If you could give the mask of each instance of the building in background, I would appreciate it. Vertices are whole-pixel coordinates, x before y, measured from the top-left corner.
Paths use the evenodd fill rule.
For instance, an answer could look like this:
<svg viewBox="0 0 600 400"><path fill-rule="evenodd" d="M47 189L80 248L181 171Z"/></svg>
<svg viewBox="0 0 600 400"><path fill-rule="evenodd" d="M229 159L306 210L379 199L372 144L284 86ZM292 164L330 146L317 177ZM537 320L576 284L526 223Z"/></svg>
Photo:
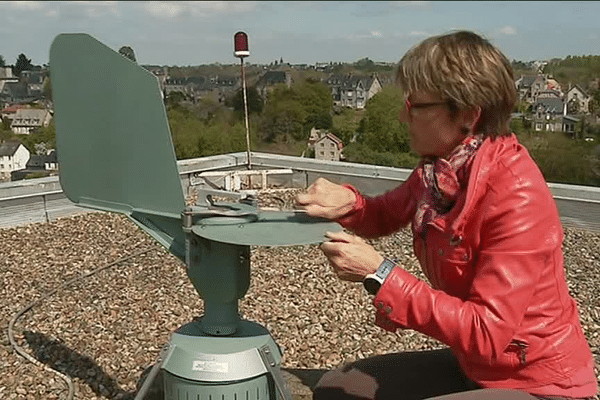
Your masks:
<svg viewBox="0 0 600 400"><path fill-rule="evenodd" d="M314 158L319 160L336 161L344 160L343 151L343 142L335 135L324 129L318 129L312 128L311 131L308 142L308 148L314 150Z"/></svg>
<svg viewBox="0 0 600 400"><path fill-rule="evenodd" d="M0 145L0 181L10 181L12 172L25 169L30 157L30 152L21 142L15 141L6 141Z"/></svg>
<svg viewBox="0 0 600 400"><path fill-rule="evenodd" d="M363 109L369 99L382 90L382 86L380 80L376 75L368 76L342 75L333 74L327 79L326 83L330 88L334 105L344 107L348 107L356 109Z"/></svg>
<svg viewBox="0 0 600 400"><path fill-rule="evenodd" d="M29 134L33 131L42 127L47 127L50 123L52 116L50 112L45 109L21 108L16 111L11 123L11 130L16 134Z"/></svg>

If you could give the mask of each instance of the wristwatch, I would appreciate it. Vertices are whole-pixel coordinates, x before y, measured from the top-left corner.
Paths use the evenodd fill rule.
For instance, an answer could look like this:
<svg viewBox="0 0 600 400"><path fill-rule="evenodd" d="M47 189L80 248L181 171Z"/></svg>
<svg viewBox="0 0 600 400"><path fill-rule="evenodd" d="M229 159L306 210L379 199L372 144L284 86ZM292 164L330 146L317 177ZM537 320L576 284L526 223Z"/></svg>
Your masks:
<svg viewBox="0 0 600 400"><path fill-rule="evenodd" d="M376 295L381 286L385 280L396 264L396 262L392 260L385 258L377 269L374 274L370 274L366 275L364 281L363 279L363 284L368 293L372 295Z"/></svg>

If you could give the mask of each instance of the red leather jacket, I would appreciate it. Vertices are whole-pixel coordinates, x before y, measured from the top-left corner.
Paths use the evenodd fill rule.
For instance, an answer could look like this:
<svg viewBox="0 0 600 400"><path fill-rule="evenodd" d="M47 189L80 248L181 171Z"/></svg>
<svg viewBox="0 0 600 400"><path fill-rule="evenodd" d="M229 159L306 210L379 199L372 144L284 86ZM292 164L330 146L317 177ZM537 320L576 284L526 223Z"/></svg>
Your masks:
<svg viewBox="0 0 600 400"><path fill-rule="evenodd" d="M580 325L576 304L569 294L563 267L562 243L563 232L555 203L540 171L523 146L512 136L483 141L474 159L467 189L460 196L452 210L429 223L426 242L417 233L413 237L414 251L431 286L401 268L395 268L385 281L374 300L377 325L391 331L401 328L413 329L432 337L451 347L467 376L484 387L515 388L535 394L576 397L594 396L598 389L591 352ZM372 238L390 234L411 222L422 188L416 169L404 184L393 190L374 198L363 197L354 189L358 199L354 211L338 222L360 236Z"/></svg>

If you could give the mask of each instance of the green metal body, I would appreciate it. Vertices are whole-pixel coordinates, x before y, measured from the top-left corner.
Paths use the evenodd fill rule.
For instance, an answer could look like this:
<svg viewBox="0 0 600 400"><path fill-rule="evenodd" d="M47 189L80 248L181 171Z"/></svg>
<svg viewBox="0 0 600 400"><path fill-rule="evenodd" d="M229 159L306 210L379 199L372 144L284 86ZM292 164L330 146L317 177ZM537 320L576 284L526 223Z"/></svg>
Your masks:
<svg viewBox="0 0 600 400"><path fill-rule="evenodd" d="M337 231L342 228L337 224L308 217L304 213L262 212L250 204L213 204L208 194L200 191L200 200L207 200L206 205L186 208L165 109L157 78L135 63L86 34L60 34L51 44L50 57L61 186L69 199L84 207L124 214L186 264L189 278L205 303L205 313L201 319L180 328L171 338L169 355L161 367L165 370L165 387L172 399L184 399L178 393L186 393L194 398L235 398L242 392L247 399L264 398L267 390L270 398L289 397L279 371L280 355L275 343L264 327L239 318L238 302L247 292L250 281L250 245L284 245L320 243L325 231ZM247 363L247 373L240 373L235 363ZM211 366L221 370L219 375L205 369ZM271 390L275 382L278 394Z"/></svg>
<svg viewBox="0 0 600 400"><path fill-rule="evenodd" d="M202 319L202 326L205 332L214 335L230 335L237 331L240 319L238 312L238 299L242 299L248 289L250 281L250 247L213 241L191 234L191 240L188 276L204 302L204 315Z"/></svg>

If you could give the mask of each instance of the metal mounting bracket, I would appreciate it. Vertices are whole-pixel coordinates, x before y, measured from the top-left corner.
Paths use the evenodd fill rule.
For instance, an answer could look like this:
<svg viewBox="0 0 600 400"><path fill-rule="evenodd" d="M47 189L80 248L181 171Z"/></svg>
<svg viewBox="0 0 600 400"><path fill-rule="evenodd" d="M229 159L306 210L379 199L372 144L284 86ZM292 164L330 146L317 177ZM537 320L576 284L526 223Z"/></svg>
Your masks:
<svg viewBox="0 0 600 400"><path fill-rule="evenodd" d="M277 389L280 394L284 400L292 400L291 392L289 390L279 368L277 368L275 360L268 345L265 345L258 348L258 351L265 366L273 378Z"/></svg>

